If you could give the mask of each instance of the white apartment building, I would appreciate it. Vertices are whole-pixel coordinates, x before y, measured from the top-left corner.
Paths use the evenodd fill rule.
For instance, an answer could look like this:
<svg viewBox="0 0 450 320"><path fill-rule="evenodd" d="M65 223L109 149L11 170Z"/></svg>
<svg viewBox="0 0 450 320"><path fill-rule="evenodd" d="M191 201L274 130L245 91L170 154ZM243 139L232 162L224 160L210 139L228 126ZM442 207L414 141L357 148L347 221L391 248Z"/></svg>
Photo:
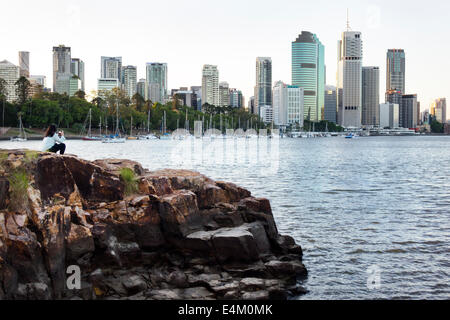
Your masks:
<svg viewBox="0 0 450 320"><path fill-rule="evenodd" d="M19 79L20 75L20 67L13 64L6 60L0 61L0 78L6 81L6 101L11 102L17 100L16 90L15 83Z"/></svg>
<svg viewBox="0 0 450 320"><path fill-rule="evenodd" d="M399 104L387 103L383 103L379 105L379 114L380 128L391 128L391 129L400 127L399 126Z"/></svg>
<svg viewBox="0 0 450 320"><path fill-rule="evenodd" d="M361 32L353 31L346 31L342 33L342 38L338 43L338 62L337 85L338 115L338 124L344 127L361 127L362 107L362 47Z"/></svg>
<svg viewBox="0 0 450 320"><path fill-rule="evenodd" d="M126 66L122 68L123 84L123 88L127 95L130 99L134 96L137 91L137 67L135 66Z"/></svg>
<svg viewBox="0 0 450 320"><path fill-rule="evenodd" d="M211 105L218 106L220 105L219 96L219 72L216 65L204 65L202 72L202 105L207 103Z"/></svg>
<svg viewBox="0 0 450 320"><path fill-rule="evenodd" d="M281 81L277 81L273 89L273 116L274 124L280 126L286 126L292 124L298 124L301 128L304 124L304 89L297 86L287 85Z"/></svg>
<svg viewBox="0 0 450 320"><path fill-rule="evenodd" d="M105 93L115 88L120 88L120 83L118 79L114 78L109 78L111 79L105 78L100 78L102 79L98 79L98 87L97 85L98 95L100 97L105 98Z"/></svg>

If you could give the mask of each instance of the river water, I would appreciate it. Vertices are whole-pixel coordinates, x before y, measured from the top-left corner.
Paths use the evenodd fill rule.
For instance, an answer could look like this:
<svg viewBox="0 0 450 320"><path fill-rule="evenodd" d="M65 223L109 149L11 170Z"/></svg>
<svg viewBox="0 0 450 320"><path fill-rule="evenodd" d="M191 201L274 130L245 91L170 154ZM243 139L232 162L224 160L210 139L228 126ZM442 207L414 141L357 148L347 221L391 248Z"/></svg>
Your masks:
<svg viewBox="0 0 450 320"><path fill-rule="evenodd" d="M450 299L450 137L438 136L414 136L410 137L373 137L346 139L341 137L306 139L260 139L192 140L180 141L168 140L128 141L124 144L103 144L99 142L67 141L67 152L89 160L104 158L126 158L138 161L147 169L176 168L194 169L216 180L230 181L249 189L253 195L270 199L280 233L292 235L304 250L304 262L310 274L303 284L309 292L299 299ZM16 143L1 141L0 148L20 148L39 149L40 141Z"/></svg>

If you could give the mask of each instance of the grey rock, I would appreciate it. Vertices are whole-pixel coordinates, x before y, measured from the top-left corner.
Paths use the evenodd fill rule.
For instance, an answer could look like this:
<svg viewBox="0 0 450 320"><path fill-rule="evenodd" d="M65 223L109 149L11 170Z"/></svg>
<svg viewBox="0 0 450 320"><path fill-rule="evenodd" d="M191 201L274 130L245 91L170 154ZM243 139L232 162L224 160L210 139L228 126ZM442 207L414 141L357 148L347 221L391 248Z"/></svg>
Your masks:
<svg viewBox="0 0 450 320"><path fill-rule="evenodd" d="M261 291L250 292L246 292L242 294L242 299L245 300L268 300L269 298L269 292L264 290L259 290Z"/></svg>

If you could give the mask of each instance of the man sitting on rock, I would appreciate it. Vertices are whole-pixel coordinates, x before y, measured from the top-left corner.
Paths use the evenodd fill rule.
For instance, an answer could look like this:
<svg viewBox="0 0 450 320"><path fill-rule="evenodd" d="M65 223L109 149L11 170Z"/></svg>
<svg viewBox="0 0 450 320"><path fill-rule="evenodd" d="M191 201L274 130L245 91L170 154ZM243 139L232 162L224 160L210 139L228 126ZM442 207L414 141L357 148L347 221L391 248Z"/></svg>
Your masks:
<svg viewBox="0 0 450 320"><path fill-rule="evenodd" d="M44 136L43 143L42 151L47 152L51 152L56 153L59 151L62 156L65 152L66 146L63 142L66 140L64 136L64 133L61 129L57 134L56 132L57 130L56 125L50 125L47 129Z"/></svg>

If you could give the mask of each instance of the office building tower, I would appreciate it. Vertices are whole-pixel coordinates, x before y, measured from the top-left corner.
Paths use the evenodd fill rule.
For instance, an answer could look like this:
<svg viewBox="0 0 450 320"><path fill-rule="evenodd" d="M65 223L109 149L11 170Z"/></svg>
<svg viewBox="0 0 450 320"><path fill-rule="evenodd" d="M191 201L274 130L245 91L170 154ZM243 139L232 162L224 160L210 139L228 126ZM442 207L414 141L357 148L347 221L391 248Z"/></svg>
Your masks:
<svg viewBox="0 0 450 320"><path fill-rule="evenodd" d="M46 83L46 76L40 75L31 75L30 78L30 80L32 80L36 82L38 84L45 88L47 84Z"/></svg>
<svg viewBox="0 0 450 320"><path fill-rule="evenodd" d="M337 76L338 124L344 127L361 127L362 97L362 44L361 33L356 31L346 31L342 33L342 38L338 43L338 69Z"/></svg>
<svg viewBox="0 0 450 320"><path fill-rule="evenodd" d="M261 115L260 106L272 106L272 61L270 57L257 57L256 62L256 75L255 98L255 107Z"/></svg>
<svg viewBox="0 0 450 320"><path fill-rule="evenodd" d="M266 105L263 105L259 106L259 115L262 121L267 124L272 123L273 119L273 110L272 106Z"/></svg>
<svg viewBox="0 0 450 320"><path fill-rule="evenodd" d="M69 85L69 96L73 96L80 90L82 90L82 82L80 78L78 76L74 75L70 78Z"/></svg>
<svg viewBox="0 0 450 320"><path fill-rule="evenodd" d="M142 96L145 100L148 100L148 88L147 84L146 79L141 79L137 82L137 86L136 90L138 94Z"/></svg>
<svg viewBox="0 0 450 320"><path fill-rule="evenodd" d="M53 47L53 91L62 94L69 94L70 86L70 80L72 76L71 71L71 48L61 45L57 47Z"/></svg>
<svg viewBox="0 0 450 320"><path fill-rule="evenodd" d="M124 91L130 99L134 96L137 91L137 67L135 66L126 66L122 68L122 74L123 80L122 82Z"/></svg>
<svg viewBox="0 0 450 320"><path fill-rule="evenodd" d="M390 49L387 51L386 74L386 92L392 90L402 92L400 93L405 94L405 53L403 49Z"/></svg>
<svg viewBox="0 0 450 320"><path fill-rule="evenodd" d="M152 62L146 64L146 79L148 87L149 95L149 99L154 103L165 103L167 98L168 88L168 68L167 63Z"/></svg>
<svg viewBox="0 0 450 320"><path fill-rule="evenodd" d="M235 108L243 108L244 106L244 98L241 91L234 88L229 90L229 97L230 101L229 105Z"/></svg>
<svg viewBox="0 0 450 320"><path fill-rule="evenodd" d="M190 90L195 94L197 100L196 105L196 110L201 111L202 103L202 86L191 86Z"/></svg>
<svg viewBox="0 0 450 320"><path fill-rule="evenodd" d="M399 106L398 104L390 103L384 103L379 105L379 119L380 123L379 124L380 128L387 128L391 129L400 127L399 126Z"/></svg>
<svg viewBox="0 0 450 320"><path fill-rule="evenodd" d="M256 97L252 96L249 98L248 105L248 112L252 113L253 114L258 114L258 111L256 110L255 103L255 98Z"/></svg>
<svg viewBox="0 0 450 320"><path fill-rule="evenodd" d="M303 31L292 44L292 85L296 85L304 89L304 117L316 122L322 120L322 111L324 108L325 71L324 54L324 47L315 34L307 31Z"/></svg>
<svg viewBox="0 0 450 320"><path fill-rule="evenodd" d="M219 85L219 106L229 106L230 104L230 93L229 84L226 82L220 82Z"/></svg>
<svg viewBox="0 0 450 320"><path fill-rule="evenodd" d="M327 121L331 122L336 123L337 119L337 102L336 87L332 86L327 86L325 87L324 98L324 120Z"/></svg>
<svg viewBox="0 0 450 320"><path fill-rule="evenodd" d="M202 71L202 105L207 104L205 103L216 106L220 105L219 96L219 72L216 65L204 65Z"/></svg>
<svg viewBox="0 0 450 320"><path fill-rule="evenodd" d="M29 78L30 76L30 64L29 60L30 56L30 53L26 51L19 51L19 62L20 72L20 76L25 76L23 77Z"/></svg>
<svg viewBox="0 0 450 320"><path fill-rule="evenodd" d="M379 124L379 71L379 67L362 67L362 118L361 123L365 126L378 126Z"/></svg>
<svg viewBox="0 0 450 320"><path fill-rule="evenodd" d="M99 79L98 80L98 84L97 88L98 92L98 96L102 98L105 98L108 92L112 91L115 88L120 88L120 84L119 79L113 78L109 79L105 78L101 78Z"/></svg>
<svg viewBox="0 0 450 320"><path fill-rule="evenodd" d="M6 80L6 100L9 102L14 102L18 98L16 93L16 89L15 82L19 79L20 75L20 67L13 64L6 60L2 60L4 61L0 61L0 79Z"/></svg>
<svg viewBox="0 0 450 320"><path fill-rule="evenodd" d="M418 123L417 114L417 94L410 94L408 95L402 95L402 97L399 112L399 123L400 127L407 128L416 128Z"/></svg>
<svg viewBox="0 0 450 320"><path fill-rule="evenodd" d="M446 98L439 98L434 101L431 106L430 110L432 115L435 117L436 121L437 121L443 124L446 123L447 118L446 111Z"/></svg>
<svg viewBox="0 0 450 320"><path fill-rule="evenodd" d="M304 124L304 89L297 86L289 85L285 84L281 81L277 81L273 89L273 118L274 124L280 126L297 125L302 128Z"/></svg>
<svg viewBox="0 0 450 320"><path fill-rule="evenodd" d="M72 58L71 61L71 74L79 78L81 82L81 86L80 90L85 91L85 65L83 61L81 59L77 58Z"/></svg>
<svg viewBox="0 0 450 320"><path fill-rule="evenodd" d="M121 69L122 71L122 57L110 57L102 56L101 59L101 75L100 77L104 79L118 79L120 83L122 80Z"/></svg>

